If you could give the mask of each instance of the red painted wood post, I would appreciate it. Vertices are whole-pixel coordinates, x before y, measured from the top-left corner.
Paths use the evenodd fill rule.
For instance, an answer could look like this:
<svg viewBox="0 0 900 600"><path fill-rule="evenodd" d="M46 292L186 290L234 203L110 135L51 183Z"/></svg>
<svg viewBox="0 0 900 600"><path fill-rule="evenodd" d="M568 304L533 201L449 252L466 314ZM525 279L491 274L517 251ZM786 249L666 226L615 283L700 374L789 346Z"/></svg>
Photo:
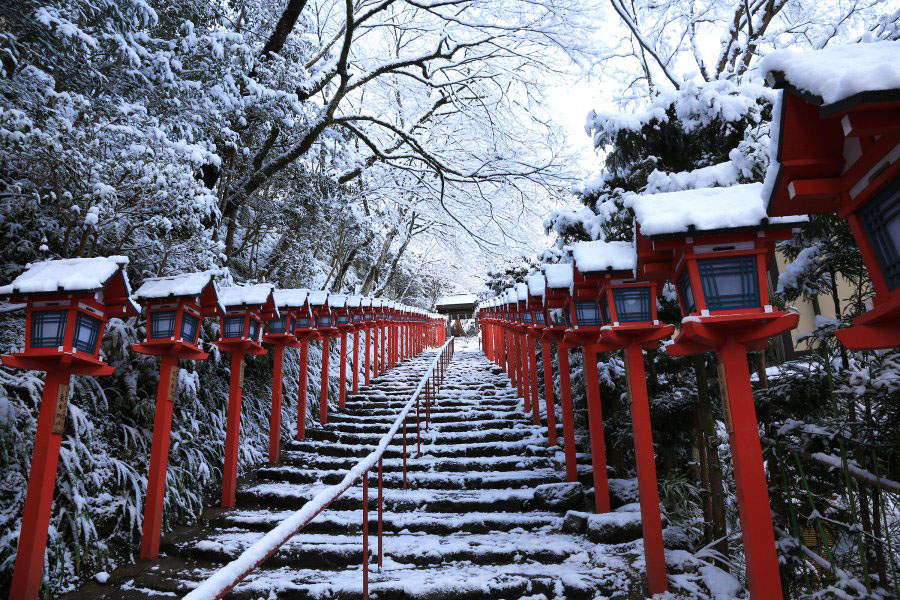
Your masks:
<svg viewBox="0 0 900 600"><path fill-rule="evenodd" d="M726 412L725 419L733 459L742 535L750 594L754 600L781 600L782 594L768 492L745 347L732 341L717 350L720 372L720 382Z"/></svg>
<svg viewBox="0 0 900 600"><path fill-rule="evenodd" d="M362 478L362 502L363 520L362 524L363 532L363 549L362 564L363 586L363 594L362 596L364 600L368 600L368 471L364 471Z"/></svg>
<svg viewBox="0 0 900 600"><path fill-rule="evenodd" d="M140 559L149 560L158 558L162 525L170 435L174 401L170 394L176 390L178 362L177 356L162 356L160 367L160 374L157 388L155 414L151 450L146 501L143 519L141 543L139 553ZM171 381L175 377L176 385L171 385Z"/></svg>
<svg viewBox="0 0 900 600"><path fill-rule="evenodd" d="M274 345L274 363L272 393L272 402L270 418L270 435L268 460L269 464L275 464L279 462L280 452L281 416L282 408L283 382L283 364L284 346L280 344Z"/></svg>
<svg viewBox="0 0 900 600"><path fill-rule="evenodd" d="M370 384L370 378L371 360L370 356L371 352L370 339L371 328L367 326L365 328L365 350L364 365L365 371L364 380L364 384L367 388Z"/></svg>
<svg viewBox="0 0 900 600"><path fill-rule="evenodd" d="M563 418L564 447L566 467L566 482L578 482L574 426L574 417L571 390L570 371L568 354L569 348L566 344L558 343L558 349L560 376L561 399Z"/></svg>
<svg viewBox="0 0 900 600"><path fill-rule="evenodd" d="M667 592L667 582L658 489L649 405L643 356L643 351L638 344L633 343L625 348L626 377L630 401L639 491L645 559L650 596Z"/></svg>
<svg viewBox="0 0 900 600"><path fill-rule="evenodd" d="M520 395L523 399L525 413L531 412L530 391L528 386L529 378L527 370L527 359L524 334L517 334L517 361L516 359L518 374L518 390Z"/></svg>
<svg viewBox="0 0 900 600"><path fill-rule="evenodd" d="M377 378L379 374L379 347L380 327L376 324L372 331L373 335L373 368L372 377Z"/></svg>
<svg viewBox="0 0 900 600"><path fill-rule="evenodd" d="M339 377L339 387L340 391L339 398L339 408L344 409L346 401L347 355L347 331L342 329L341 331L340 350Z"/></svg>
<svg viewBox="0 0 900 600"><path fill-rule="evenodd" d="M548 340L541 340L542 352L542 358L544 374L545 404L547 417L548 437L548 446L557 446L557 440L556 421L553 382L552 358L551 353L551 342Z"/></svg>
<svg viewBox="0 0 900 600"><path fill-rule="evenodd" d="M358 394L359 390L359 329L355 328L353 332L353 360L352 383L352 390L353 394Z"/></svg>
<svg viewBox="0 0 900 600"><path fill-rule="evenodd" d="M39 597L57 468L63 430L63 426L53 427L60 396L67 405L70 373L48 372L44 384L29 478L10 595L10 600L35 600ZM60 423L65 424L65 407L60 407L63 417Z"/></svg>
<svg viewBox="0 0 900 600"><path fill-rule="evenodd" d="M225 456L223 474L222 499L221 504L223 508L233 508L235 504L241 409L242 398L244 359L244 352L237 351L231 353L231 369L227 418L226 427Z"/></svg>
<svg viewBox="0 0 900 600"><path fill-rule="evenodd" d="M309 340L304 338L300 342L300 370L298 386L298 410L297 429L296 440L305 440L305 429L307 405L308 373L308 350Z"/></svg>
<svg viewBox="0 0 900 600"><path fill-rule="evenodd" d="M610 512L610 508L605 441L597 364L597 352L594 346L583 347L584 368L586 385L590 439L595 502L595 512L600 513Z"/></svg>
<svg viewBox="0 0 900 600"><path fill-rule="evenodd" d="M537 373L536 350L536 343L533 336L526 337L529 366L530 380L530 387L532 399L532 419L534 425L540 425L539 399L539 395Z"/></svg>
<svg viewBox="0 0 900 600"><path fill-rule="evenodd" d="M384 374L386 370L386 342L387 326L383 326L381 332L380 365L380 373Z"/></svg>
<svg viewBox="0 0 900 600"><path fill-rule="evenodd" d="M322 340L322 355L321 364L322 368L321 375L320 402L320 424L325 426L328 422L328 412L329 362L330 338L326 335Z"/></svg>
<svg viewBox="0 0 900 600"><path fill-rule="evenodd" d="M379 457L378 466L378 557L377 562L379 570L381 570L383 562L383 463L383 457Z"/></svg>

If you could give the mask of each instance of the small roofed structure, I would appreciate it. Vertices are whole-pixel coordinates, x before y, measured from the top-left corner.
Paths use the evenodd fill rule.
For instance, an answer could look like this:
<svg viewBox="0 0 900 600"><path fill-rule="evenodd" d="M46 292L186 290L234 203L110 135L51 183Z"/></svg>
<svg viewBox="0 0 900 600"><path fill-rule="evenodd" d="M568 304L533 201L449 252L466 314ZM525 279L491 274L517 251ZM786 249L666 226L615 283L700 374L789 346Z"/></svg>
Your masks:
<svg viewBox="0 0 900 600"><path fill-rule="evenodd" d="M443 296L438 299L435 303L434 311L442 315L447 315L447 318L452 320L473 318L478 300L477 295L469 293Z"/></svg>
<svg viewBox="0 0 900 600"><path fill-rule="evenodd" d="M866 266L875 294L868 312L855 319L853 327L838 330L837 336L845 346L854 350L888 348L900 345L900 60L900 40L845 45L804 52L785 50L770 53L759 65L769 84L783 90L774 108L774 119L771 132L772 159L762 194L769 216L833 213L848 221Z"/></svg>

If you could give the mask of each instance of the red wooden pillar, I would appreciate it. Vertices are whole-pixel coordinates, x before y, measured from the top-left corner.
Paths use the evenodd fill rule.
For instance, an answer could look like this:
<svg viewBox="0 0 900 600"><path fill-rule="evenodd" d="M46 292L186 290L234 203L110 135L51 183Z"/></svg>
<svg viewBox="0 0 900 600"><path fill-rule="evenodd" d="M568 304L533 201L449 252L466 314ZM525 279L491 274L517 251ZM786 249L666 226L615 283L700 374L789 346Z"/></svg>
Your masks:
<svg viewBox="0 0 900 600"><path fill-rule="evenodd" d="M545 405L547 416L548 438L548 445L553 446L557 445L557 437L553 382L552 358L551 353L551 341L542 339L541 343L542 349L542 358L544 374Z"/></svg>
<svg viewBox="0 0 900 600"><path fill-rule="evenodd" d="M717 349L726 416L726 423L733 460L743 543L747 567L747 574L751 598L781 600L782 594L768 492L745 348L733 340Z"/></svg>
<svg viewBox="0 0 900 600"><path fill-rule="evenodd" d="M329 362L330 340L328 335L322 337L322 358L321 363L322 367L321 376L320 401L320 425L326 425L328 421L328 399L329 377Z"/></svg>
<svg viewBox="0 0 900 600"><path fill-rule="evenodd" d="M625 348L626 376L630 401L639 491L645 559L650 596L667 592L666 566L665 561L654 450L645 372L642 348L635 342Z"/></svg>
<svg viewBox="0 0 900 600"><path fill-rule="evenodd" d="M238 455L244 366L244 352L236 350L231 353L231 367L228 408L226 427L225 454L223 474L222 501L222 508L233 508L235 504Z"/></svg>
<svg viewBox="0 0 900 600"><path fill-rule="evenodd" d="M364 383L367 388L370 385L371 375L370 371L371 367L371 344L370 340L371 328L367 326L365 328L365 346L364 369L365 367Z"/></svg>
<svg viewBox="0 0 900 600"><path fill-rule="evenodd" d="M564 446L566 465L566 482L578 482L575 438L574 429L574 417L571 390L570 371L568 354L569 346L560 341L558 348L562 412L563 412Z"/></svg>
<svg viewBox="0 0 900 600"><path fill-rule="evenodd" d="M163 355L161 361L157 392L146 501L143 519L142 534L139 557L144 560L157 559L159 551L164 502L169 445L174 402L172 395L177 389L178 357L173 355Z"/></svg>
<svg viewBox="0 0 900 600"><path fill-rule="evenodd" d="M597 364L597 352L594 346L583 347L584 368L586 383L587 400L595 502L595 513L605 513L610 511L607 466L605 447L605 441Z"/></svg>
<svg viewBox="0 0 900 600"><path fill-rule="evenodd" d="M308 349L309 341L306 337L300 340L300 370L298 386L298 409L297 430L296 439L301 440L305 440L305 427L307 406L308 372Z"/></svg>
<svg viewBox="0 0 900 600"><path fill-rule="evenodd" d="M40 590L58 461L65 418L70 376L69 372L48 372L44 384L22 522L10 594L10 600L27 599L37 599ZM57 414L62 414L61 424L55 423Z"/></svg>
<svg viewBox="0 0 900 600"><path fill-rule="evenodd" d="M530 335L526 337L529 366L530 382L530 387L532 402L532 416L533 424L540 425L539 398L537 374L536 353L536 344L534 335Z"/></svg>
<svg viewBox="0 0 900 600"><path fill-rule="evenodd" d="M357 394L359 390L359 329L358 327L353 330L353 371L352 376L353 380L352 389L353 393Z"/></svg>
<svg viewBox="0 0 900 600"><path fill-rule="evenodd" d="M274 347L274 363L272 393L272 403L270 419L270 436L268 460L269 464L275 464L279 461L280 453L280 436L283 389L283 367L284 345L276 344Z"/></svg>
<svg viewBox="0 0 900 600"><path fill-rule="evenodd" d="M339 374L339 387L340 391L339 396L339 408L344 409L346 401L347 353L347 333L345 329L341 329Z"/></svg>
<svg viewBox="0 0 900 600"><path fill-rule="evenodd" d="M529 383L528 364L526 348L526 336L520 333L516 335L518 345L517 361L519 373L519 384L518 388L520 395L523 399L525 413L531 412L531 407Z"/></svg>
<svg viewBox="0 0 900 600"><path fill-rule="evenodd" d="M386 367L386 345L387 341L386 339L387 329L387 325L380 326L381 330L381 336L380 359L380 373L384 374Z"/></svg>

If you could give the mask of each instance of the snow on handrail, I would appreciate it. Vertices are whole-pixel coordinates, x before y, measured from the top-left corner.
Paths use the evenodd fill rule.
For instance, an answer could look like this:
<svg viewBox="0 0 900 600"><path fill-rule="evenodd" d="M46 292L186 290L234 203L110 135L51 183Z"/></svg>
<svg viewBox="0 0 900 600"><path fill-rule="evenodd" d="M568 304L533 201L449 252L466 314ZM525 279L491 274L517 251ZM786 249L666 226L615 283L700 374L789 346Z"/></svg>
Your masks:
<svg viewBox="0 0 900 600"><path fill-rule="evenodd" d="M378 446L347 473L340 483L333 485L322 490L301 508L282 521L259 540L250 546L238 557L214 573L191 592L184 596L184 600L204 600L221 598L255 569L359 480L368 471L374 467L399 429L425 388L446 349L453 341L452 335L445 342L438 351L409 400L393 423L390 429L380 440Z"/></svg>

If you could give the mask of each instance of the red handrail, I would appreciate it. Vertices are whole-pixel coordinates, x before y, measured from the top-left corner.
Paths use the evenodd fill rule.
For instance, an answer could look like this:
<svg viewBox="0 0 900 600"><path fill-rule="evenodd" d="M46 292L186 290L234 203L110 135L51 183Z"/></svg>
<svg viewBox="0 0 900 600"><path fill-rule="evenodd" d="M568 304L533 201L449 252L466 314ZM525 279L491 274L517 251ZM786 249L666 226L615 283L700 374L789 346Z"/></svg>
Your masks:
<svg viewBox="0 0 900 600"><path fill-rule="evenodd" d="M403 429L403 470L404 489L406 489L406 418L415 403L418 414L419 398L430 381L430 392L438 391L444 375L444 368L454 353L454 338L450 337L443 344L410 398L387 433L381 438L376 448L356 465L350 469L341 482L324 489L303 506L249 547L238 557L214 573L184 597L184 600L202 600L222 598L241 581L275 552L358 481L363 479L363 598L368 599L368 472L378 463L378 566L381 567L383 555L382 546L382 458L387 447L402 425Z"/></svg>

